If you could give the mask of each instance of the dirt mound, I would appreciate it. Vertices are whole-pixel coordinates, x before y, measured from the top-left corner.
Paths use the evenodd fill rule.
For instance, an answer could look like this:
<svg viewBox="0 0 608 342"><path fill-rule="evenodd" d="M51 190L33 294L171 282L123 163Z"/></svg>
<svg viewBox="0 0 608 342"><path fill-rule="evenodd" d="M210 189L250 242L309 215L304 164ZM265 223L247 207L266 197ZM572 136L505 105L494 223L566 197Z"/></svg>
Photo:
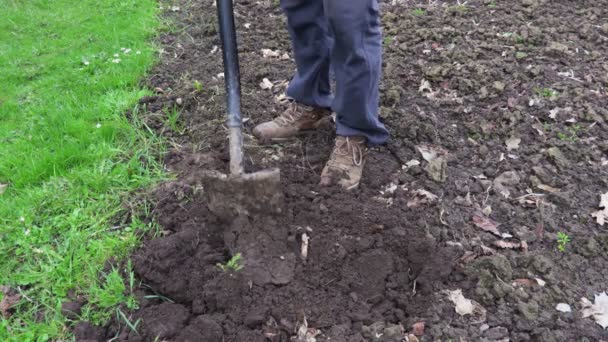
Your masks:
<svg viewBox="0 0 608 342"><path fill-rule="evenodd" d="M288 341L305 321L311 334L318 328L317 341L402 341L418 321L427 326L420 340L527 341L602 340L608 336L593 320L581 317L579 300L607 289L608 237L590 214L598 210L599 194L608 191L608 112L605 107L608 76L607 2L522 0L507 3L490 1L404 3L400 1L383 2L385 58L381 117L393 133L390 144L371 150L361 188L353 192L318 187L319 173L331 150L333 135L331 123L319 131L282 144L262 145L247 135L248 170L281 167L286 212L276 217L239 217L224 222L209 212L201 183L202 169L226 170L227 159L222 72L212 0L180 3L180 11L170 13L183 29L162 37L164 57L148 81L159 94L142 100L147 124L177 143L165 161L178 178L157 188L155 216L164 229L161 236L148 242L131 258L142 285L141 308L128 317L133 322L141 321L135 332L119 320L102 329L82 323L74 330L79 340L186 341ZM248 127L277 115L284 107L282 93L294 67L291 60L280 58L290 47L281 12L273 1L242 2L237 5L245 113ZM485 309L483 317L459 316L443 290L458 289ZM219 268L240 252L243 269L223 271ZM558 233L569 235L571 241L558 251ZM175 107L182 113L177 123L166 114ZM573 312L556 311L557 303L569 303ZM274 86L263 90L259 85L266 77ZM307 258L302 257L302 246L309 237Z"/></svg>
<svg viewBox="0 0 608 342"><path fill-rule="evenodd" d="M441 246L417 224L404 222L398 208L408 208L404 205L387 206L384 201L374 201L375 192L357 194L358 199L337 189L331 189L315 194L310 191L317 188L314 179L294 183L288 167L285 178L287 214L275 217L239 217L229 221L220 221L208 211L204 192L197 190L197 183L177 182L166 184L157 190L158 204L156 210L160 222L167 230L164 237L152 240L132 257L135 271L145 284L176 304L159 300L145 300L140 311L131 318L142 321L140 333L124 330L121 340L153 340L157 338L181 341L192 340L202 329L201 324L225 328L205 341L235 341L264 340L264 331L271 331L286 339L294 334L299 314L307 318L309 326L329 332L347 324L355 339L362 326L379 321L395 323L424 314L433 299L431 295L451 273L453 265L462 253L454 248ZM241 271L223 271L217 266L239 252L243 257ZM191 164L184 179L196 180L206 165ZM309 238L307 259L303 259L301 251L303 233ZM351 329L352 324L359 324L359 329Z"/></svg>

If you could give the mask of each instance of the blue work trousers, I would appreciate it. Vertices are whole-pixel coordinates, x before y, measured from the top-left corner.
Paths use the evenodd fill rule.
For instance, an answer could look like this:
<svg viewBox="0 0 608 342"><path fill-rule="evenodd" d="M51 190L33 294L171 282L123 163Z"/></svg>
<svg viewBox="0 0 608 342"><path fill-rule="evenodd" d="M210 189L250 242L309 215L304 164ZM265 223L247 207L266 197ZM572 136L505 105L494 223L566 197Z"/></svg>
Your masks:
<svg viewBox="0 0 608 342"><path fill-rule="evenodd" d="M345 136L365 136L371 146L385 143L390 133L378 119L379 103L379 83L381 74L382 54L382 32L378 7L378 0L281 0L281 6L287 17L288 29L291 36L297 71L287 90L287 96L306 105L330 108L337 114L337 134ZM334 69L336 84L335 94L332 94L330 83L330 66Z"/></svg>

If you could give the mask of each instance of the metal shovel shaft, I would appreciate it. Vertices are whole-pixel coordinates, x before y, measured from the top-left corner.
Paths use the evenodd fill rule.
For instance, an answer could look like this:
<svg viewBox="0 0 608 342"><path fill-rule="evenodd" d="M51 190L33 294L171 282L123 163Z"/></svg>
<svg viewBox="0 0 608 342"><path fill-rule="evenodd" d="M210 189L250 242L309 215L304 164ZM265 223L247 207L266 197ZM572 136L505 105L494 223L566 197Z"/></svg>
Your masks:
<svg viewBox="0 0 608 342"><path fill-rule="evenodd" d="M240 75L237 44L234 17L233 0L217 0L217 6L220 35L222 43L222 47L227 105L228 121L229 132L230 172L233 175L241 175L244 171L243 165L242 134L241 98L240 79Z"/></svg>
<svg viewBox="0 0 608 342"><path fill-rule="evenodd" d="M233 7L233 0L217 0L218 18L223 57L227 104L228 125L229 129L230 175L226 175L213 171L207 172L203 179L208 200L208 208L221 219L229 219L241 215L276 214L282 212L283 202L280 187L280 171L276 169L264 170L248 174L244 173L243 159L241 102L240 75Z"/></svg>

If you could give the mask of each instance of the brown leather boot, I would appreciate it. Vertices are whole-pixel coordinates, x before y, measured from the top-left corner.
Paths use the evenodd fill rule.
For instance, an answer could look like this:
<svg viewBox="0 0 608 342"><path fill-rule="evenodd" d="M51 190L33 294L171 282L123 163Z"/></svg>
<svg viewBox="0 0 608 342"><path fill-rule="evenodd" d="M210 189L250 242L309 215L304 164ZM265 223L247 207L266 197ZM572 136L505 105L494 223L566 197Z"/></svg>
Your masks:
<svg viewBox="0 0 608 342"><path fill-rule="evenodd" d="M253 133L257 138L266 140L273 139L288 138L296 136L300 132L317 128L321 122L323 118L327 117L331 115L331 111L327 109L307 106L294 101L290 103L289 107L278 117L271 121L260 124L253 129Z"/></svg>
<svg viewBox="0 0 608 342"><path fill-rule="evenodd" d="M361 179L365 162L365 156L367 151L366 142L366 138L358 136L352 137L337 136L331 156L322 172L320 184L326 186L336 182L345 189L349 190L357 188Z"/></svg>

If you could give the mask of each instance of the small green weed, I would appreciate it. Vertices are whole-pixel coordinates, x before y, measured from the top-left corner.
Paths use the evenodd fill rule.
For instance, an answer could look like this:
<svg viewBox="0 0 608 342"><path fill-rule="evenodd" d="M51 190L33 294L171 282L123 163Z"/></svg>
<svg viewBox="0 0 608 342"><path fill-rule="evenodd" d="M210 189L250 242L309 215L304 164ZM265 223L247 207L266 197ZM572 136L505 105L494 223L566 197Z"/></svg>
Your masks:
<svg viewBox="0 0 608 342"><path fill-rule="evenodd" d="M490 8L496 8L497 6L496 2L492 1L493 2L490 2L487 6Z"/></svg>
<svg viewBox="0 0 608 342"><path fill-rule="evenodd" d="M183 123L179 120L181 115L181 113L178 109L178 108L174 106L171 110L167 111L166 112L166 118L165 122L171 129L173 131L182 134L185 129Z"/></svg>
<svg viewBox="0 0 608 342"><path fill-rule="evenodd" d="M415 8L417 9L413 9L411 13L412 13L413 16L422 16L426 15L426 11L424 9L420 8Z"/></svg>
<svg viewBox="0 0 608 342"><path fill-rule="evenodd" d="M522 36L518 34L514 34L513 36L513 40L518 44L524 44L526 41Z"/></svg>
<svg viewBox="0 0 608 342"><path fill-rule="evenodd" d="M579 124L575 124L575 125L568 127L567 127L565 132L558 132L557 135L558 139L562 140L563 141L576 142L578 139L578 133L582 128Z"/></svg>
<svg viewBox="0 0 608 342"><path fill-rule="evenodd" d="M141 322L141 318L139 318L136 322L132 323L126 316L118 307L117 310L117 314L120 319L135 333L139 335L138 330L137 332L137 327L140 323Z"/></svg>
<svg viewBox="0 0 608 342"><path fill-rule="evenodd" d="M540 96L544 98L554 98L558 96L559 94L558 92L550 88L536 88L535 91L536 92L538 96Z"/></svg>
<svg viewBox="0 0 608 342"><path fill-rule="evenodd" d="M567 244L571 241L571 239L567 234L562 232L558 232L557 235L558 250L561 252L565 252Z"/></svg>
<svg viewBox="0 0 608 342"><path fill-rule="evenodd" d="M385 46L387 46L391 44L394 39L394 37L390 36L386 36L383 40L384 47Z"/></svg>
<svg viewBox="0 0 608 342"><path fill-rule="evenodd" d="M230 271L236 272L240 271L243 267L241 263L242 259L241 253L237 253L225 264L218 263L217 266L224 272L232 272Z"/></svg>
<svg viewBox="0 0 608 342"><path fill-rule="evenodd" d="M468 10L467 6L466 6L462 4L458 4L458 5L449 6L448 9L449 12L456 13L466 13Z"/></svg>
<svg viewBox="0 0 608 342"><path fill-rule="evenodd" d="M194 89L198 92L201 92L203 89L202 83L197 80L195 80L193 84Z"/></svg>

